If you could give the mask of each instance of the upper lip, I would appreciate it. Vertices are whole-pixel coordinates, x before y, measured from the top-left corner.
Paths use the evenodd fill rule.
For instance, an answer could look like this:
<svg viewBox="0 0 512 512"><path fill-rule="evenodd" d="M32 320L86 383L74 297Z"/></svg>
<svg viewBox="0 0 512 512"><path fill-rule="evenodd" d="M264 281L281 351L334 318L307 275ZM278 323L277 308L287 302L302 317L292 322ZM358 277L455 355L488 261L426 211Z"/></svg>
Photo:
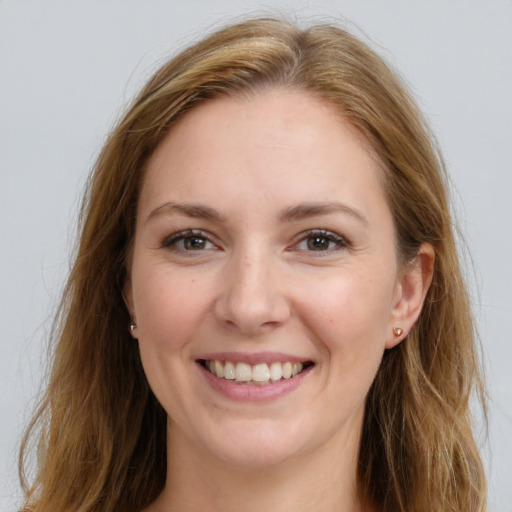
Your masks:
<svg viewBox="0 0 512 512"><path fill-rule="evenodd" d="M239 362L254 365L264 363L283 362L300 362L302 363L311 362L310 359L295 355L277 352L259 352L255 353L237 352L216 352L214 353L206 353L199 356L196 360L214 360L235 362Z"/></svg>

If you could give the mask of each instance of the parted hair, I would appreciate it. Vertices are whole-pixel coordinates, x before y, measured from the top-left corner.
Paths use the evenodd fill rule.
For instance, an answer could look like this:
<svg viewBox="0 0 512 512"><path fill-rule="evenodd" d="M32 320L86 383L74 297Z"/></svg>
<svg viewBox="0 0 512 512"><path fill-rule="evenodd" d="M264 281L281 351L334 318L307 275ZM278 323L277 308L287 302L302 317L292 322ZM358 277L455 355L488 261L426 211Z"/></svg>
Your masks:
<svg viewBox="0 0 512 512"><path fill-rule="evenodd" d="M178 54L155 73L111 132L91 174L80 212L79 239L73 264L52 333L51 369L47 386L24 438L20 455L20 473L25 492L24 511L45 512L138 512L155 499L164 487L166 472L166 414L150 389L141 364L138 346L127 331L130 320L122 295L128 255L134 235L137 202L146 162L174 122L201 103L225 95L252 95L272 87L307 92L328 103L366 138L379 160L385 193L394 219L397 249L403 266L414 257L422 243L430 243L436 251L433 281L418 321L403 342L386 352L367 398L357 473L360 498L382 512L484 512L486 481L472 429L470 399L474 394L484 401L478 358L478 344L467 288L458 256L445 168L435 140L410 93L393 70L363 42L340 27L323 24L303 28L282 19L257 18L223 28ZM31 452L37 451L37 462L28 483L25 470Z"/></svg>

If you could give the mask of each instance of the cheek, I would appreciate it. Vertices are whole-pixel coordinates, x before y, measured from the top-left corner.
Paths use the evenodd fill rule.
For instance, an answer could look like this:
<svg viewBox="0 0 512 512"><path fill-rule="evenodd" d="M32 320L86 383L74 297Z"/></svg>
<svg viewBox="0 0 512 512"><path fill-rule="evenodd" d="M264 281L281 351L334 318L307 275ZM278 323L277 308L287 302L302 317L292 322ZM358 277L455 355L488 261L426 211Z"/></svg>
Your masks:
<svg viewBox="0 0 512 512"><path fill-rule="evenodd" d="M140 355L145 374L154 393L169 415L174 417L185 407L183 401L189 391L183 388L188 378L187 363L192 361L191 349L193 340L208 308L207 295L204 291L204 282L182 276L177 272L170 273L167 269L158 271L147 271L144 267L138 274L136 267L133 273L134 299L137 320Z"/></svg>
<svg viewBox="0 0 512 512"><path fill-rule="evenodd" d="M330 359L337 362L336 371L352 373L354 368L363 369L367 367L372 371L376 371L384 350L391 312L391 303L393 284L390 279L369 277L370 272L346 272L338 277L332 277L314 288L306 287L310 292L307 296L303 294L302 307L307 324L317 342L329 355Z"/></svg>
<svg viewBox="0 0 512 512"><path fill-rule="evenodd" d="M163 271L157 268L154 272L134 273L134 300L140 339L143 345L149 345L162 350L174 350L179 347L186 344L196 330L209 306L209 299L205 289L206 282L187 276L181 276L179 272Z"/></svg>

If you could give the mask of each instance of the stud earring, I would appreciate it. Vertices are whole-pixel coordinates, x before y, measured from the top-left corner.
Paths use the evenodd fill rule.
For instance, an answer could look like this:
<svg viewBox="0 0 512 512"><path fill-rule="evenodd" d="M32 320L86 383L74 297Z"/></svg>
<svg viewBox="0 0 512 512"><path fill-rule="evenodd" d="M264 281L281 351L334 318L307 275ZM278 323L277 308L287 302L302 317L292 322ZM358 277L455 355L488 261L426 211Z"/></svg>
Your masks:
<svg viewBox="0 0 512 512"><path fill-rule="evenodd" d="M133 334L135 330L137 327L137 326L132 320L129 325L130 334L131 333Z"/></svg>
<svg viewBox="0 0 512 512"><path fill-rule="evenodd" d="M394 329L393 327L393 332L394 336L398 337L402 335L403 331L403 329L399 327L395 327Z"/></svg>

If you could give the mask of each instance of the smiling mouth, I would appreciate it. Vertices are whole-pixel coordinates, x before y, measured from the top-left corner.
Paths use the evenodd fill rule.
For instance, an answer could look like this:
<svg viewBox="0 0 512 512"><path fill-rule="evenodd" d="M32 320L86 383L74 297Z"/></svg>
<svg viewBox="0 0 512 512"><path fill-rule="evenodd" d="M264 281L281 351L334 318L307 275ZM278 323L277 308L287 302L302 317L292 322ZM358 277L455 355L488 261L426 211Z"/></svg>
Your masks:
<svg viewBox="0 0 512 512"><path fill-rule="evenodd" d="M252 365L246 363L215 360L198 360L199 364L209 372L219 378L227 380L237 384L246 385L268 385L280 381L290 379L300 374L308 368L314 365L312 362L274 362L269 364L263 363Z"/></svg>

